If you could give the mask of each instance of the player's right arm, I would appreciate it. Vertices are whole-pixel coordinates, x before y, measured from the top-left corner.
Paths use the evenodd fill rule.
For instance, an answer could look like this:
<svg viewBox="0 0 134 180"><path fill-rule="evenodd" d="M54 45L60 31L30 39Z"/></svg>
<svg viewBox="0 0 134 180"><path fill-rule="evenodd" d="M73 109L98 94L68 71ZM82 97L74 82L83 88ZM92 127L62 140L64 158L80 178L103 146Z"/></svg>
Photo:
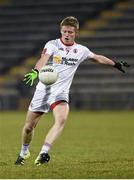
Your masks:
<svg viewBox="0 0 134 180"><path fill-rule="evenodd" d="M55 52L55 40L50 40L52 41L49 41L46 43L41 55L40 59L38 60L34 68L31 72L25 75L25 79L23 80L27 83L25 84L30 84L32 86L34 81L38 76L38 74L41 68L46 65L50 57L51 55L52 57L54 50Z"/></svg>
<svg viewBox="0 0 134 180"><path fill-rule="evenodd" d="M40 58L37 62L34 68L30 73L26 74L24 80L26 83L26 84L30 84L30 86L32 86L34 81L38 76L38 74L41 68L46 65L50 57L53 53L55 49L55 47L53 41L52 39L52 41L48 41L45 46L43 50Z"/></svg>
<svg viewBox="0 0 134 180"><path fill-rule="evenodd" d="M34 68L35 69L39 71L40 71L41 68L46 65L50 57L50 55L48 54L43 54L43 52L40 58L37 62Z"/></svg>
<svg viewBox="0 0 134 180"><path fill-rule="evenodd" d="M42 53L41 57L40 58L37 62L34 68L31 72L26 74L24 77L25 77L24 80L26 83L26 84L30 84L30 86L32 86L34 81L38 76L38 74L41 68L46 65L50 57L50 55L48 54Z"/></svg>

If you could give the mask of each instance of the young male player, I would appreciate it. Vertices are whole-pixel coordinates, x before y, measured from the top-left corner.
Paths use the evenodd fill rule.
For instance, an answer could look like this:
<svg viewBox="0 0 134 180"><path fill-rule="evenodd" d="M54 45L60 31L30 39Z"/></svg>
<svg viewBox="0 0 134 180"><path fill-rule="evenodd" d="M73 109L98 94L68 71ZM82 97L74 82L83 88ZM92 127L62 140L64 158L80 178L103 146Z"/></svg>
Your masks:
<svg viewBox="0 0 134 180"><path fill-rule="evenodd" d="M58 80L54 84L50 86L46 86L40 82L37 84L35 92L27 113L25 124L22 131L22 145L20 153L15 163L17 165L23 165L26 159L30 157L29 146L33 136L34 130L40 118L44 112L48 112L51 109L53 112L54 120L55 120L54 124L49 131L45 139L42 147L40 152L35 161L35 165L40 165L48 162L50 159L48 152L57 138L58 138L61 133L63 129L68 116L69 110L69 90L75 73L80 63L87 59L91 59L98 63L108 65L116 68L124 73L123 66L130 66L125 62L116 62L102 55L99 55L92 52L86 47L75 42L75 39L77 35L79 27L79 22L75 17L69 16L62 20L60 26L61 38L53 40L47 42L43 50L41 57L37 62L34 68L30 73L26 74L24 80L32 86L34 81L38 76L38 72L40 71L41 67L45 66L50 58L52 58L52 64L59 74Z"/></svg>

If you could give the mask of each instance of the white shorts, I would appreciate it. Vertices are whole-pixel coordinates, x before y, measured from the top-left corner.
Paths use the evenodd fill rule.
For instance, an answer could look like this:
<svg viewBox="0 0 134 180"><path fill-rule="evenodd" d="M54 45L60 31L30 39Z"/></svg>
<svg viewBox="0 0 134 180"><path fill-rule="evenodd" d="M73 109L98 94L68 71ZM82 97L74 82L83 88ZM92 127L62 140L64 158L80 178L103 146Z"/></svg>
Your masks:
<svg viewBox="0 0 134 180"><path fill-rule="evenodd" d="M43 112L48 113L46 112L50 111L52 105L52 110L54 106L53 105L55 105L60 104L56 102L60 102L64 101L68 103L68 94L62 93L60 93L56 95L49 93L49 92L47 93L44 91L36 89L33 97L29 106L29 110L33 112Z"/></svg>

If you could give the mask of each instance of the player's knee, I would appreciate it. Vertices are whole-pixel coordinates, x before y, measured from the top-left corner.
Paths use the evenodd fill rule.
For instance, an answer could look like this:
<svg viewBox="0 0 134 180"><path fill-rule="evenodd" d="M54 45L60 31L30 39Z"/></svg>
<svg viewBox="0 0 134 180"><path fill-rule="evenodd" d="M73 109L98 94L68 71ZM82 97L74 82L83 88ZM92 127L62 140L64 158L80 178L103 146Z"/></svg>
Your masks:
<svg viewBox="0 0 134 180"><path fill-rule="evenodd" d="M24 127L24 131L28 134L28 133L32 132L34 127L32 125L28 124L27 123Z"/></svg>
<svg viewBox="0 0 134 180"><path fill-rule="evenodd" d="M66 118L63 116L59 116L56 122L60 127L64 126L65 122L66 122Z"/></svg>

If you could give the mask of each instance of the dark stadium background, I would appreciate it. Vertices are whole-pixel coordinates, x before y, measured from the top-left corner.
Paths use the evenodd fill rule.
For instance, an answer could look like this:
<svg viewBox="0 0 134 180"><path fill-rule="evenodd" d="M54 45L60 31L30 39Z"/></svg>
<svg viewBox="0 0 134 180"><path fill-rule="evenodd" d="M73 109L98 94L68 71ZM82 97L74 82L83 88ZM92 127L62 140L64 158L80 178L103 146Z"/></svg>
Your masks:
<svg viewBox="0 0 134 180"><path fill-rule="evenodd" d="M93 52L107 56L117 61L126 60L131 66L125 75L113 68L94 64L89 61L82 63L78 69L73 82L70 93L70 103L73 109L89 109L93 110L112 109L134 109L134 77L134 69L133 71L134 59L134 0L77 0L51 0L47 1L43 0L0 0L0 110L23 110L27 109L28 104L32 96L35 87L29 87L24 84L23 79L24 74L31 70L39 57L44 45L48 40L56 38L60 36L59 31L59 23L64 17L72 15L77 17L80 22L81 29L77 41L90 48Z"/></svg>
<svg viewBox="0 0 134 180"><path fill-rule="evenodd" d="M53 178L66 179L134 179L134 117L134 68L134 0L0 0L0 179L51 179ZM114 68L102 65L95 64L89 61L83 62L78 69L71 87L70 96L70 110L69 117L62 135L50 151L51 159L50 163L40 167L34 166L34 161L38 154L42 145L44 138L53 122L52 112L44 115L37 127L35 135L30 147L31 157L23 166L16 167L14 163L19 152L21 144L21 133L25 118L28 105L32 97L36 84L32 87L26 86L23 81L24 75L33 68L45 44L48 40L60 37L59 28L59 22L67 16L76 16L80 22L80 28L78 42L90 48L93 52L107 56L117 61L124 60L132 66L124 74Z"/></svg>

